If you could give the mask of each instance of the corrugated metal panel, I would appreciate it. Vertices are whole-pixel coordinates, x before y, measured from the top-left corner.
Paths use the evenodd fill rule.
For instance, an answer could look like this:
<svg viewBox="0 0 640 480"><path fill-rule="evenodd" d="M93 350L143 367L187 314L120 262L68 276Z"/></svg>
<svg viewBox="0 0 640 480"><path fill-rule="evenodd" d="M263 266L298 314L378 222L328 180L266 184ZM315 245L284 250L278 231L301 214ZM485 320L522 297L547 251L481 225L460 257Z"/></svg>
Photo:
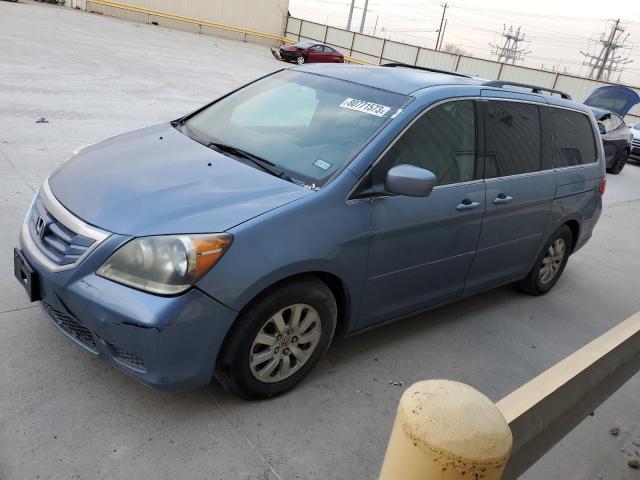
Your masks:
<svg viewBox="0 0 640 480"><path fill-rule="evenodd" d="M117 0L121 3L178 15L240 27L281 36L285 30L285 25L289 3L289 0L262 0L257 2L252 0ZM105 14L133 20L130 15L134 12L114 11L119 9L110 9L111 12ZM96 4L91 4L91 9L98 10ZM135 21L142 21L138 17Z"/></svg>
<svg viewBox="0 0 640 480"><path fill-rule="evenodd" d="M447 70L454 71L457 61L457 55L428 49L420 49L418 57L417 65L423 67Z"/></svg>
<svg viewBox="0 0 640 480"><path fill-rule="evenodd" d="M384 46L383 57L386 60L410 64L414 65L418 52L418 47L390 41L387 41Z"/></svg>
<svg viewBox="0 0 640 480"><path fill-rule="evenodd" d="M332 27L329 27L327 33L327 42L341 47L349 49L352 43L354 34L350 32Z"/></svg>
<svg viewBox="0 0 640 480"><path fill-rule="evenodd" d="M291 33L297 35L299 34L301 28L302 20L296 18L290 17L288 18L286 29L287 33Z"/></svg>
<svg viewBox="0 0 640 480"><path fill-rule="evenodd" d="M373 56L364 54L357 52L353 52L352 56L357 59L363 60L370 63L377 64L379 59L378 57Z"/></svg>
<svg viewBox="0 0 640 480"><path fill-rule="evenodd" d="M469 57L463 57L460 58L457 71L463 73L489 79L496 79L498 76L500 68L500 64L496 62Z"/></svg>
<svg viewBox="0 0 640 480"><path fill-rule="evenodd" d="M366 54L377 57L379 57L381 51L383 47L384 40L379 38L359 34L355 34L353 46L353 50Z"/></svg>
<svg viewBox="0 0 640 480"><path fill-rule="evenodd" d="M325 36L327 27L313 22L303 21L301 31L301 36L312 39L316 41L322 42L325 40Z"/></svg>
<svg viewBox="0 0 640 480"><path fill-rule="evenodd" d="M504 64L500 76L499 80L506 80L552 88L555 80L556 74L552 72L543 71L517 66Z"/></svg>
<svg viewBox="0 0 640 480"><path fill-rule="evenodd" d="M575 101L582 102L587 98L594 89L607 84L593 80L560 74L556 84L556 88L562 91L569 93Z"/></svg>

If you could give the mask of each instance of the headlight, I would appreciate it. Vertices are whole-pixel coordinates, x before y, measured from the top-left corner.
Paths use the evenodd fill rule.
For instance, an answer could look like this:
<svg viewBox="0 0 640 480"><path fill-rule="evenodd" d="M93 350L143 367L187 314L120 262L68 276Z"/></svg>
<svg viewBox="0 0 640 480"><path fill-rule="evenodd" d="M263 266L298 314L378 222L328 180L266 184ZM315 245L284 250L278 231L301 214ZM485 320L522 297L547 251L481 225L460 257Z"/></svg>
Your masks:
<svg viewBox="0 0 640 480"><path fill-rule="evenodd" d="M135 238L114 252L98 270L97 274L107 279L153 293L164 295L173 295L184 291L194 284L217 263L232 242L232 236L228 234L206 234L202 235L171 235Z"/></svg>

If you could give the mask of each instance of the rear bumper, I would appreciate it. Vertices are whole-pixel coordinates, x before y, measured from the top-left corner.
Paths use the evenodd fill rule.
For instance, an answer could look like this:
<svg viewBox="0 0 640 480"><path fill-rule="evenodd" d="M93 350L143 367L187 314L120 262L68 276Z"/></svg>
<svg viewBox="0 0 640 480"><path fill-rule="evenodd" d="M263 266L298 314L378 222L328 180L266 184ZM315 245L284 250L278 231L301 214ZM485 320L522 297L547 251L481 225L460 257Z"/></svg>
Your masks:
<svg viewBox="0 0 640 480"><path fill-rule="evenodd" d="M237 313L195 288L178 297L160 297L135 290L99 277L91 272L83 276L80 271L86 265L81 264L78 269L64 272L52 272L43 267L29 251L22 246L23 254L37 272L42 308L52 323L70 340L87 352L112 364L127 374L156 388L173 390L200 387L210 382L219 349L225 336ZM90 263L91 256L85 261Z"/></svg>

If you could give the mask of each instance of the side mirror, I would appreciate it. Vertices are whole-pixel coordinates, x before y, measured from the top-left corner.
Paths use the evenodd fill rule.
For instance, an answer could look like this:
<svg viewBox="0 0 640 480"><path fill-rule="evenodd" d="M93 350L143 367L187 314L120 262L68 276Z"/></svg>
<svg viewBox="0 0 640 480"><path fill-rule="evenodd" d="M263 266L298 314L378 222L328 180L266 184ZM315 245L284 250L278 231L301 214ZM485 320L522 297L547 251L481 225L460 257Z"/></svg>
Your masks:
<svg viewBox="0 0 640 480"><path fill-rule="evenodd" d="M431 171L407 164L402 164L393 167L388 171L385 180L385 190L393 194L414 197L428 197L437 183L436 175Z"/></svg>
<svg viewBox="0 0 640 480"><path fill-rule="evenodd" d="M601 123L598 124L600 134L604 135L605 134L607 133L605 126Z"/></svg>

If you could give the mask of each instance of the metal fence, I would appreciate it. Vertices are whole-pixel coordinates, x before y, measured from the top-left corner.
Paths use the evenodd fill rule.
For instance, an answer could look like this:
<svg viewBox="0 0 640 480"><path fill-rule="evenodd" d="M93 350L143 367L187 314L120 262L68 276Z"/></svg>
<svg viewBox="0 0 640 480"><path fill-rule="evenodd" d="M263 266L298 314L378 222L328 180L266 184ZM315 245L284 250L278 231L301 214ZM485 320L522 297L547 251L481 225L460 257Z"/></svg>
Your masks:
<svg viewBox="0 0 640 480"><path fill-rule="evenodd" d="M584 101L594 89L611 83L598 81L569 74L536 69L527 67L502 63L490 60L444 52L354 32L289 16L286 27L285 37L295 41L304 40L320 41L355 59L372 64L391 62L399 62L411 65L448 70L463 73L493 80L505 80L538 85L568 92L576 101ZM640 104L631 111L625 120L630 124L640 121ZM639 93L640 87L631 87Z"/></svg>

